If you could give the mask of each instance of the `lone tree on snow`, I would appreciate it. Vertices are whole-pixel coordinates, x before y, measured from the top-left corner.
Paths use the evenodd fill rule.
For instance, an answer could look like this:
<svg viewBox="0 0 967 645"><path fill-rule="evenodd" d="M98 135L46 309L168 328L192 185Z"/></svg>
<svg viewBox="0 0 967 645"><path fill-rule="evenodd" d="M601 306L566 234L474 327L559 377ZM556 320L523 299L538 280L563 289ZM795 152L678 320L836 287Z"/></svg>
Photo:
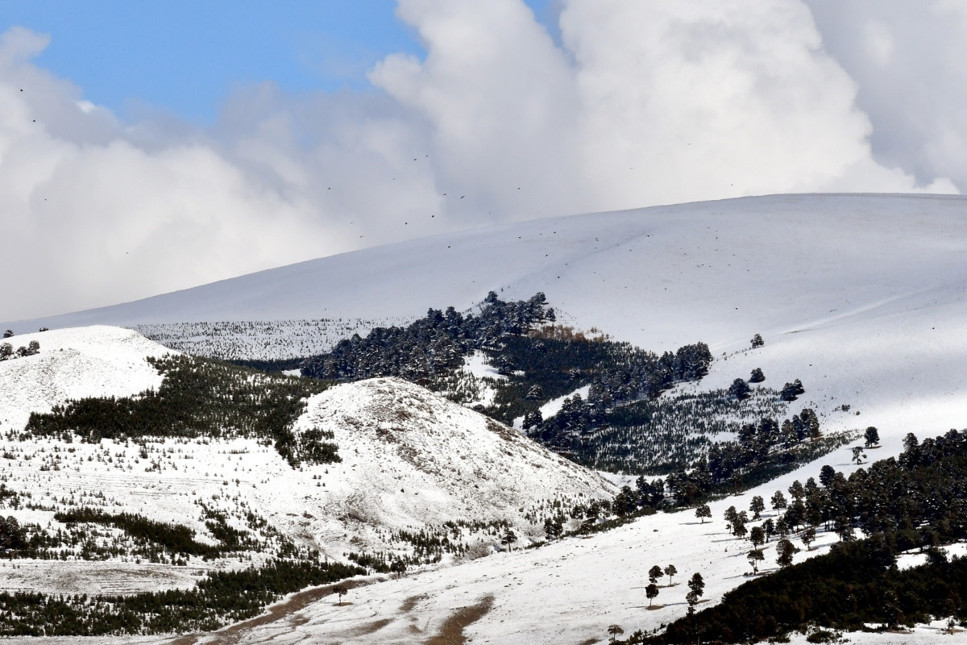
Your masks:
<svg viewBox="0 0 967 645"><path fill-rule="evenodd" d="M877 428L873 426L869 426L864 433L866 448L870 448L875 445L879 444L880 440Z"/></svg>
<svg viewBox="0 0 967 645"><path fill-rule="evenodd" d="M649 608L653 608L653 599L657 597L659 593L659 589L656 583L652 583L647 585L645 589L646 596L649 600Z"/></svg>
<svg viewBox="0 0 967 645"><path fill-rule="evenodd" d="M608 627L608 633L611 638L610 642L615 644L616 637L624 633L624 631L618 624L613 624Z"/></svg>
<svg viewBox="0 0 967 645"><path fill-rule="evenodd" d="M672 586L672 580L674 575L677 574L677 568L672 564L670 564L665 567L664 572L669 578L669 586Z"/></svg>
<svg viewBox="0 0 967 645"><path fill-rule="evenodd" d="M700 519L702 524L704 524L704 519L712 517L712 513L708 504L702 504L696 508L695 516Z"/></svg>
<svg viewBox="0 0 967 645"><path fill-rule="evenodd" d="M705 583L703 578L700 573L696 572L689 581L688 584L690 590L686 596L686 600L689 606L688 613L693 615L695 605L699 603L699 598L703 595Z"/></svg>
<svg viewBox="0 0 967 645"><path fill-rule="evenodd" d="M515 533L509 526L501 538L501 544L511 550L512 546L518 539Z"/></svg>

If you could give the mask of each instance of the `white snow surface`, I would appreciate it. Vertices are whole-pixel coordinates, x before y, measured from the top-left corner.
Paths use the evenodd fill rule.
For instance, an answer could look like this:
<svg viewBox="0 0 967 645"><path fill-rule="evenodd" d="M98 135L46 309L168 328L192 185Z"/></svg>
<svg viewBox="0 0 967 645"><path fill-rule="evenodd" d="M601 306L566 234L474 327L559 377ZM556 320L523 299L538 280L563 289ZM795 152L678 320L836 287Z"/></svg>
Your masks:
<svg viewBox="0 0 967 645"><path fill-rule="evenodd" d="M343 519L332 535L344 533L346 522L358 530L375 527L412 528L454 520L491 519L521 524L520 512L555 499L569 499L573 503L607 496L615 490L599 475L564 459L502 425L401 379L384 378L337 386L311 398L308 411L299 421L299 429L316 428L333 432L343 462L327 465L323 481L328 492L323 510L327 516ZM542 527L536 527L535 535L542 533Z"/></svg>
<svg viewBox="0 0 967 645"><path fill-rule="evenodd" d="M47 326L101 322L122 325L200 320L366 318L421 316L428 307L467 310L495 289L503 299L526 298L541 290L558 311L560 320L580 328L593 327L654 352L704 340L716 355L709 374L695 389L726 387L758 366L766 374L766 386L781 388L784 382L801 379L806 391L788 413L810 406L820 415L824 432L879 428L882 447L866 450L870 460L896 455L909 431L922 438L967 426L967 198L893 195L781 195L549 219L436 237L317 260L129 304L47 320L4 325L22 331ZM848 472L855 469L848 447L745 494L712 503L713 521L701 524L689 512L649 517L590 539L568 539L537 549L502 554L355 589L341 606L327 600L240 635L240 642L425 643L455 611L493 597L491 609L463 630L471 643L606 643L608 624L619 623L626 633L655 628L685 614L685 581L695 571L703 573L709 603L747 579L749 546L729 536L721 519L726 507L748 508L752 494L768 498L794 481L817 475L823 463ZM390 468L380 465L386 454L366 454L365 434L397 451L411 445L419 455L452 448L423 431L411 439L398 421L380 416L379 389L388 381L367 384L369 403L354 403L361 390L335 390L315 398L303 423L327 423L353 449L339 449L346 462L339 468L347 479L355 463L364 523L375 512L404 524L411 517L434 517L443 507L472 508L476 501L457 497L430 475L435 468L442 482L451 469L470 481L457 457L417 458L426 472L402 457ZM339 529L327 521L302 519L301 496L282 491L315 491L309 472L288 480L266 470L265 479L277 478L278 495L266 496L261 503L278 507L278 516L321 536ZM964 633L945 635L929 626L910 634L847 635L854 643L964 642ZM676 564L676 586L663 587L649 612L643 589L651 565ZM42 359L49 333L40 335L42 356L0 363L4 395L16 362ZM822 533L811 551L803 550L796 559L824 552L836 537ZM482 442L480 448L499 472L499 449ZM15 419L19 407L0 402L0 419ZM367 408L373 412L357 429L350 420L355 412ZM338 507L352 492L333 486L332 502ZM752 334L761 333L766 345L755 350L748 348ZM774 543L768 546L765 571L775 566ZM406 388L384 398L409 398ZM346 398L327 408L325 396ZM522 485L525 494L540 476ZM407 474L398 491L395 478Z"/></svg>
<svg viewBox="0 0 967 645"><path fill-rule="evenodd" d="M103 396L131 396L160 385L162 378L146 360L148 356L160 357L173 352L132 331L115 327L94 326L86 328L54 330L14 336L0 342L10 343L12 347L26 346L35 339L41 346L38 354L0 362L0 430L21 430L32 412L49 412L54 405L63 404L69 399Z"/></svg>

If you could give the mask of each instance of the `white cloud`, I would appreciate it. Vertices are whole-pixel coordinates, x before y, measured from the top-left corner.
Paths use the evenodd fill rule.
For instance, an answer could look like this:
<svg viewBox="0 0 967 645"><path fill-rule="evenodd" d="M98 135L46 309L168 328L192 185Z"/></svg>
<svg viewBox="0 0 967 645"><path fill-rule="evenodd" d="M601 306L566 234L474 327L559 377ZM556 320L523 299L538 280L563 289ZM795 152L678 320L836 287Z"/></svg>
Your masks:
<svg viewBox="0 0 967 645"><path fill-rule="evenodd" d="M919 185L929 185L938 177L947 177L960 188L967 186L967 86L967 60L963 55L967 34L967 4L957 1L939 0L911 3L904 0L853 0L846 2L831 0L804 0L814 15L828 51L858 84L857 106L868 114L875 127L870 138L874 157L886 166L901 167L915 176Z"/></svg>
<svg viewBox="0 0 967 645"><path fill-rule="evenodd" d="M31 63L50 39L19 28L0 35L0 227L7 296L0 318L11 319L117 302L331 253L482 223L569 213L778 192L953 190L967 180L963 141L967 127L965 64L950 54L963 39L967 17L960 4L934 0L921 16L907 4L885 0L830 3L824 0L694 0L687 2L643 2L639 0L562 0L554 39L520 0L399 0L398 14L422 41L427 56L389 55L369 72L374 90L291 96L268 84L240 89L225 105L217 124L206 132L150 113L136 123L121 123L110 111L86 101L80 89ZM925 53L908 22L938 37Z"/></svg>

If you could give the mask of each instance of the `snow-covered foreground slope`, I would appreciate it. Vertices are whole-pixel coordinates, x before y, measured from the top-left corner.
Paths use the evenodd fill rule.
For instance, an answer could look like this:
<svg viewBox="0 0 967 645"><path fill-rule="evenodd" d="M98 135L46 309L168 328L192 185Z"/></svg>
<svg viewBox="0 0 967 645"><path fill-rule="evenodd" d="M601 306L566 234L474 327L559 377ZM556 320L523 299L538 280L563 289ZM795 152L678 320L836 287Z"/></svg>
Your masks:
<svg viewBox="0 0 967 645"><path fill-rule="evenodd" d="M721 517L730 504L746 509L752 493L711 503L714 521L702 523L690 512L656 515L587 539L569 538L538 549L503 553L481 560L354 589L342 604L333 596L264 625L235 631L230 642L218 634L200 639L199 643L294 643L402 645L433 642L432 638L449 633L453 639L452 620L470 614L475 618L462 628L468 644L525 645L568 643L607 643L607 626L617 623L628 635L639 629L646 633L685 615L688 578L699 571L706 583L699 609L719 602L724 593L751 578L751 568L746 557L751 545L727 532ZM938 631L922 630L917 634L868 635L860 642L883 645L924 642L962 642L964 634L941 641ZM674 579L660 578L660 589L651 609L644 592L650 567L671 565L678 569ZM832 533L822 533L810 552L798 539L796 561L826 552L837 539ZM777 570L775 540L765 545L766 557L759 575ZM769 484L752 492L766 496L777 488ZM762 519L775 518L773 511L766 511Z"/></svg>

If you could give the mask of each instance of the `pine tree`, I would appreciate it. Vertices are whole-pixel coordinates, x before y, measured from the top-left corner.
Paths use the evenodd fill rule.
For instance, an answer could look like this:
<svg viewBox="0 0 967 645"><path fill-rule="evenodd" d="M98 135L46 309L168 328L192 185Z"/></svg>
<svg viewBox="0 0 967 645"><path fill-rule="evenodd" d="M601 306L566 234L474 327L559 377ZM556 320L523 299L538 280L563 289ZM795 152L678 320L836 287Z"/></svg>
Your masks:
<svg viewBox="0 0 967 645"><path fill-rule="evenodd" d="M747 558L748 558L753 569L753 575L757 575L758 571L758 564L763 561L764 561L765 557L762 549L754 548L747 554Z"/></svg>
<svg viewBox="0 0 967 645"><path fill-rule="evenodd" d="M760 496L757 495L753 497L750 505L750 509L753 513L752 520L759 520L761 517L761 513L765 508L764 499Z"/></svg>
<svg viewBox="0 0 967 645"><path fill-rule="evenodd" d="M688 586L690 590L686 596L686 600L689 606L688 613L693 615L695 605L697 605L701 596L703 595L705 583L700 573L696 572L688 582Z"/></svg>
<svg viewBox="0 0 967 645"><path fill-rule="evenodd" d="M696 508L695 516L700 519L702 524L704 524L704 519L713 517L710 508L707 504L702 504Z"/></svg>
<svg viewBox="0 0 967 645"><path fill-rule="evenodd" d="M879 444L880 440L877 428L873 426L869 426L864 433L866 448L870 448L877 444Z"/></svg>
<svg viewBox="0 0 967 645"><path fill-rule="evenodd" d="M669 586L672 586L672 580L674 575L677 574L677 568L672 564L670 564L665 567L664 572L669 578Z"/></svg>
<svg viewBox="0 0 967 645"><path fill-rule="evenodd" d="M610 636L612 645L616 641L616 637L624 633L624 631L618 624L613 624L608 627L608 633Z"/></svg>
<svg viewBox="0 0 967 645"><path fill-rule="evenodd" d="M651 608L653 599L658 596L659 592L658 586L654 583L650 583L645 589L646 596L649 600L649 608Z"/></svg>
<svg viewBox="0 0 967 645"><path fill-rule="evenodd" d="M787 508L787 502L784 495L783 495L782 491L776 491L771 499L771 505L774 510L779 510Z"/></svg>
<svg viewBox="0 0 967 645"><path fill-rule="evenodd" d="M782 569L792 565L794 554L800 551L787 539L781 539L777 544L777 549L778 557L776 561Z"/></svg>

